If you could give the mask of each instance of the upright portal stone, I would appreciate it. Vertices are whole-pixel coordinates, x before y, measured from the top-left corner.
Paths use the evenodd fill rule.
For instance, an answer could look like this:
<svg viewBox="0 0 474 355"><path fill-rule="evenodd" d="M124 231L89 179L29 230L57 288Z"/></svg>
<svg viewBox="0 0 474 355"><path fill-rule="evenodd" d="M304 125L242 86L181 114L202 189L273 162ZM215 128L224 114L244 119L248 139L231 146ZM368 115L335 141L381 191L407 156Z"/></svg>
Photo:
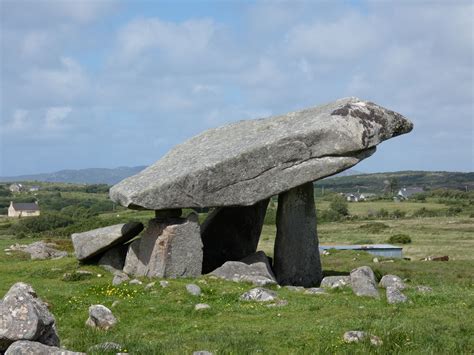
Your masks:
<svg viewBox="0 0 474 355"><path fill-rule="evenodd" d="M150 220L147 228L144 232L141 238L131 243L125 262L124 272L130 274L137 276L160 277L195 277L201 275L202 265L202 244L200 234L200 230L196 215L193 214L187 218L157 218Z"/></svg>
<svg viewBox="0 0 474 355"><path fill-rule="evenodd" d="M215 209L208 217L203 224L201 228L202 241L204 246L203 265L203 273L209 273L222 265L227 261L235 261L240 260L256 252L265 216L266 210L269 200L267 199L250 206L223 207Z"/></svg>
<svg viewBox="0 0 474 355"><path fill-rule="evenodd" d="M317 285L321 281L322 275L319 253L316 226L316 217L314 201L314 188L312 183L307 183L298 187L292 189L279 195L277 215L277 234L275 242L274 255L274 271L279 284L282 285L297 285L307 287Z"/></svg>

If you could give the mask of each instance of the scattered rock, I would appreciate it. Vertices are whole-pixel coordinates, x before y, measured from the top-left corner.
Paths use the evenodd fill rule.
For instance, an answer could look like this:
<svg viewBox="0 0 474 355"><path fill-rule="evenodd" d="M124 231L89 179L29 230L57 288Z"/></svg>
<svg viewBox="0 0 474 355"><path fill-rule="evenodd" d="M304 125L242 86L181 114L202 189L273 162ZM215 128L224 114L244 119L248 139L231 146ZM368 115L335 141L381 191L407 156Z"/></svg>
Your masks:
<svg viewBox="0 0 474 355"><path fill-rule="evenodd" d="M139 234L143 229L143 223L131 222L124 224L118 224L81 233L74 233L71 237L76 256L81 261L86 260L96 256L117 245L122 244Z"/></svg>
<svg viewBox="0 0 474 355"><path fill-rule="evenodd" d="M394 287L398 288L399 290L403 290L406 288L405 284L401 278L395 275L384 275L380 281L379 283L379 287L383 288Z"/></svg>
<svg viewBox="0 0 474 355"><path fill-rule="evenodd" d="M331 255L329 251L325 250L323 250L320 254L324 256L326 256Z"/></svg>
<svg viewBox="0 0 474 355"><path fill-rule="evenodd" d="M305 294L318 295L327 295L327 293L325 289L323 288L309 288L304 291Z"/></svg>
<svg viewBox="0 0 474 355"><path fill-rule="evenodd" d="M138 239L132 242L127 253L125 264L123 271L131 275L153 277L197 277L201 275L202 265L202 244L198 220L196 214L192 214L185 218L155 218L150 220L146 229L140 239Z"/></svg>
<svg viewBox="0 0 474 355"><path fill-rule="evenodd" d="M194 350L193 355L213 355L213 353L205 350L200 350L202 351L195 351Z"/></svg>
<svg viewBox="0 0 474 355"><path fill-rule="evenodd" d="M288 301L286 300L278 300L274 303L268 304L267 307L283 307L288 305Z"/></svg>
<svg viewBox="0 0 474 355"><path fill-rule="evenodd" d="M199 303L200 304L196 304L194 308L197 312L198 311L209 309L212 308L207 304Z"/></svg>
<svg viewBox="0 0 474 355"><path fill-rule="evenodd" d="M54 243L46 243L43 241L39 241L28 245L17 244L10 246L10 250L15 251L20 251L25 252L30 254L31 259L37 259L41 260L48 259L58 259L67 256L69 254L65 251L61 251L54 248L58 245Z"/></svg>
<svg viewBox="0 0 474 355"><path fill-rule="evenodd" d="M112 327L117 323L117 320L110 310L106 307L102 305L93 305L89 307L89 317L86 322L86 325L96 328L107 330Z"/></svg>
<svg viewBox="0 0 474 355"><path fill-rule="evenodd" d="M189 284L185 286L187 287L186 288L187 292L194 296L198 296L201 295L201 290L199 286L195 284Z"/></svg>
<svg viewBox="0 0 474 355"><path fill-rule="evenodd" d="M415 289L417 292L424 293L430 293L434 290L431 287L420 285L416 286L415 285Z"/></svg>
<svg viewBox="0 0 474 355"><path fill-rule="evenodd" d="M163 280L159 282L160 286L163 288L165 288L169 286L169 283L170 282L166 281Z"/></svg>
<svg viewBox="0 0 474 355"><path fill-rule="evenodd" d="M371 344L375 346L379 346L383 344L382 340L378 337L374 335L370 335L363 331L348 331L344 333L343 337L343 341L347 343L357 343L363 341L369 336Z"/></svg>
<svg viewBox="0 0 474 355"><path fill-rule="evenodd" d="M10 345L4 355L27 355L32 354L39 355L86 355L86 353L76 352L70 351L54 346L49 346L38 342L23 340L17 341Z"/></svg>
<svg viewBox="0 0 474 355"><path fill-rule="evenodd" d="M362 266L351 271L350 276L352 289L354 293L358 296L363 296L376 298L380 297L377 289L375 276L371 268L367 266Z"/></svg>
<svg viewBox="0 0 474 355"><path fill-rule="evenodd" d="M449 261L449 256L445 255L447 256L441 256L437 257L433 256L429 256L425 258L421 259L421 261Z"/></svg>
<svg viewBox="0 0 474 355"><path fill-rule="evenodd" d="M112 304L111 307L113 308L120 304L120 301L119 300L115 300Z"/></svg>
<svg viewBox="0 0 474 355"><path fill-rule="evenodd" d="M148 283L144 288L146 290L148 290L154 287L156 283L157 282L150 282L152 283Z"/></svg>
<svg viewBox="0 0 474 355"><path fill-rule="evenodd" d="M140 285L143 283L139 280L137 279L133 279L129 281L129 284L132 285Z"/></svg>
<svg viewBox="0 0 474 355"><path fill-rule="evenodd" d="M374 263L379 263L379 259L376 257L374 257L372 261Z"/></svg>
<svg viewBox="0 0 474 355"><path fill-rule="evenodd" d="M98 344L91 346L88 350L88 352L97 352L101 353L106 352L121 352L123 346L117 343L113 342L106 342Z"/></svg>
<svg viewBox="0 0 474 355"><path fill-rule="evenodd" d="M350 276L346 276L342 275L340 276L330 276L324 277L322 281L320 286L324 288L329 288L333 289L347 287L351 285L351 281Z"/></svg>
<svg viewBox="0 0 474 355"><path fill-rule="evenodd" d="M84 270L76 270L76 271L65 273L63 274L62 279L64 281L78 281L86 279L93 277L94 273Z"/></svg>
<svg viewBox="0 0 474 355"><path fill-rule="evenodd" d="M19 340L29 340L52 346L59 346L60 342L56 332L54 316L50 313L46 304L37 295L33 288L26 283L18 282L11 287L0 303L0 352L6 350L9 345Z"/></svg>
<svg viewBox="0 0 474 355"><path fill-rule="evenodd" d="M245 301L249 301L266 302L273 301L277 299L277 294L273 291L264 288L258 287L259 288L254 288L246 292L240 296L240 299Z"/></svg>
<svg viewBox="0 0 474 355"><path fill-rule="evenodd" d="M220 278L236 282L250 282L257 286L263 286L271 284L276 284L276 280L271 268L268 258L262 250L239 261L226 261L223 265L212 272L211 274Z"/></svg>
<svg viewBox="0 0 474 355"><path fill-rule="evenodd" d="M290 286L283 286L290 291L297 292L303 292L305 290L304 287L300 286L294 286L288 285Z"/></svg>
<svg viewBox="0 0 474 355"><path fill-rule="evenodd" d="M114 276L112 282L113 285L116 286L120 284L129 280L130 279L128 275L125 273L118 271L117 270L114 274Z"/></svg>
<svg viewBox="0 0 474 355"><path fill-rule="evenodd" d="M386 294L387 302L390 304L400 303L404 303L408 301L408 297L401 292L401 289L396 286L388 286L386 289Z"/></svg>

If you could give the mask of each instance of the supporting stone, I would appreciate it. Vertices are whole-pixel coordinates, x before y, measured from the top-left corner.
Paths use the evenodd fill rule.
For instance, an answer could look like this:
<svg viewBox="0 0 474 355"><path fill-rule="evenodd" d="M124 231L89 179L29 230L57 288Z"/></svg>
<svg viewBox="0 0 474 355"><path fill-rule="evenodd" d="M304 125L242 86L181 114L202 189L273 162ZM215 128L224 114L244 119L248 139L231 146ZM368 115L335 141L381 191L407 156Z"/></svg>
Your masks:
<svg viewBox="0 0 474 355"><path fill-rule="evenodd" d="M269 199L258 202L251 206L241 206L216 208L207 218L204 222L201 228L201 233L203 245L203 265L202 269L203 273L209 273L222 265L227 261L238 261L251 254L255 253L256 251L262 228Z"/></svg>
<svg viewBox="0 0 474 355"><path fill-rule="evenodd" d="M196 277L201 275L202 261L202 244L200 234L200 230L197 215L192 214L186 218L157 218L150 220L147 228L144 232L141 238L132 242L128 251L123 272L137 276L158 277Z"/></svg>
<svg viewBox="0 0 474 355"><path fill-rule="evenodd" d="M277 280L280 285L291 285L308 287L320 284L322 273L319 254L316 224L316 217L314 201L314 190L313 183L309 182L285 192L279 195L278 201L277 218L277 232L274 251L274 270Z"/></svg>

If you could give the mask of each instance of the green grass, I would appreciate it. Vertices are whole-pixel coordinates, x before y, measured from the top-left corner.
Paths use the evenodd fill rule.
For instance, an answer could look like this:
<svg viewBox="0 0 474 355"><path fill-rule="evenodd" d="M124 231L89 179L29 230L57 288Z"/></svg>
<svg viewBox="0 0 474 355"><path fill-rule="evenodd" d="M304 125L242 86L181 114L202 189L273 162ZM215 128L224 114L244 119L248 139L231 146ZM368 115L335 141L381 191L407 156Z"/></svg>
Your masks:
<svg viewBox="0 0 474 355"><path fill-rule="evenodd" d="M183 279L169 280L171 286L163 289L158 284L148 291L143 285L112 287L112 274L96 266L80 265L72 256L58 260L32 261L23 253L5 254L2 250L15 243L28 243L38 240L29 238L19 240L10 235L0 236L0 296L6 293L13 283L20 281L30 283L42 299L48 302L57 321L57 327L63 346L74 351L87 351L90 346L107 341L117 342L127 351L134 354L189 354L197 350L208 350L216 354L294 354L337 353L364 354L368 353L391 354L472 354L474 350L474 288L473 271L474 267L474 218L462 217L411 218L392 220L359 220L318 224L318 233L321 244L385 243L391 235L404 234L410 236L412 243L402 245L405 255L413 261L399 260L373 263L373 257L365 252L333 251L327 256L321 256L325 275L346 274L357 266L370 265L379 277L385 274L396 274L407 280L408 286L425 285L434 288L431 294L419 294L411 286L405 293L410 299L410 303L399 305L388 305L381 289L381 300L355 297L350 290L332 291L326 296L314 296L291 292L283 288L272 287L281 298L289 302L288 306L268 308L264 305L239 301L239 296L253 286L217 280L204 276L195 280ZM118 305L111 309L120 322L108 331L98 331L85 326L89 305L99 303L109 307L118 300ZM447 207L436 203L399 203L376 201L368 203L349 204L351 214L366 216L369 208L390 210L393 206L409 213L424 206L431 209ZM367 343L346 344L341 341L343 333L349 330L363 330L379 336L385 342L378 348ZM258 248L272 256L276 227L265 224ZM121 210L103 216L109 218L118 213L122 217L152 218L153 213ZM186 292L185 285L190 282L198 283L203 291L202 297L193 297ZM430 255L449 255L450 262L424 262L418 260ZM77 269L93 271L93 277L62 277L66 273L74 274ZM194 311L195 303L209 303L212 309L201 312ZM61 249L72 251L69 239L57 239Z"/></svg>

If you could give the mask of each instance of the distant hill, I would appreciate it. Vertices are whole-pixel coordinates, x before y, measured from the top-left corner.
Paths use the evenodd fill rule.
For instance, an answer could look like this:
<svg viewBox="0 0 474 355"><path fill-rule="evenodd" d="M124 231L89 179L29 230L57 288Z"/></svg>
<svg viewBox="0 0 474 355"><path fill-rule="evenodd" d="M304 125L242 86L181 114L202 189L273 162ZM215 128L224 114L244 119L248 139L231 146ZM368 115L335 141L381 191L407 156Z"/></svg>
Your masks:
<svg viewBox="0 0 474 355"><path fill-rule="evenodd" d="M404 187L421 187L427 190L439 188L459 189L463 191L466 187L470 190L474 190L474 172L462 173L464 172L453 172L411 171L401 171L399 172L391 172L353 175L347 176L335 176L318 181L314 184L318 187L323 187L327 190L331 190L339 192L370 192L379 193L383 191L386 180L396 179L399 188Z"/></svg>
<svg viewBox="0 0 474 355"><path fill-rule="evenodd" d="M117 183L125 178L133 175L143 170L147 166L138 166L136 167L122 167L110 169L104 168L94 168L75 170L63 170L52 173L25 175L9 177L0 177L0 182L38 181L43 182L75 183L84 184L105 184L112 185Z"/></svg>

